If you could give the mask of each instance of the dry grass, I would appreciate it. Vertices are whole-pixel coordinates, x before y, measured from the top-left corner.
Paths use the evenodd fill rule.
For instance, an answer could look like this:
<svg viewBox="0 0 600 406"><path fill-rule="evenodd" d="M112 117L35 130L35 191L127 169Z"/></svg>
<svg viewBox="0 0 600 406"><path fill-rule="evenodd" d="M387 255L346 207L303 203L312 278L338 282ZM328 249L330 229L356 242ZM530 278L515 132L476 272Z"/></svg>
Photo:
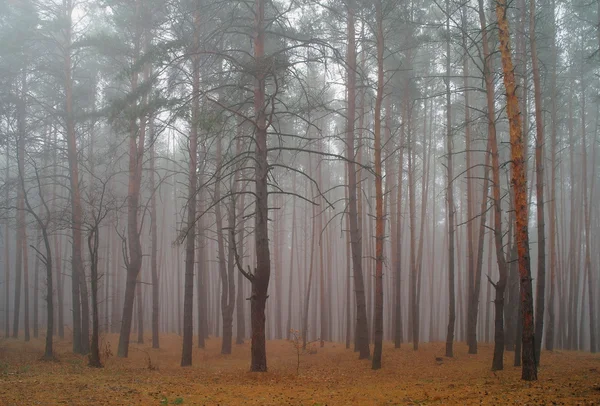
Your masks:
<svg viewBox="0 0 600 406"><path fill-rule="evenodd" d="M249 373L249 343L235 347L232 356L220 355L220 340L209 339L206 350L194 349L194 367L180 368L181 337L166 334L161 338L162 349L152 350L149 337L146 345L132 344L128 360L110 356L102 369L87 368L87 358L71 354L69 340L56 343L57 362L41 362L43 340L35 340L30 343L13 340L0 340L0 404L5 405L224 405L239 404L270 405L325 405L494 404L600 404L600 356L574 352L543 353L538 382L530 383L520 381L520 369L509 366L503 371L492 373L490 369L492 347L481 344L479 355L468 355L464 343L455 344L455 358L436 361L443 353L443 343L423 344L417 353L408 344L395 351L389 343L384 346L383 369L374 372L370 368L370 362L357 360L357 356L340 344L330 343L313 355L302 355L300 373L296 375L296 355L293 343L286 341L268 342L269 373ZM117 337L112 335L105 338L116 354ZM512 365L513 353L506 353L506 365ZM153 367L149 369L148 356Z"/></svg>

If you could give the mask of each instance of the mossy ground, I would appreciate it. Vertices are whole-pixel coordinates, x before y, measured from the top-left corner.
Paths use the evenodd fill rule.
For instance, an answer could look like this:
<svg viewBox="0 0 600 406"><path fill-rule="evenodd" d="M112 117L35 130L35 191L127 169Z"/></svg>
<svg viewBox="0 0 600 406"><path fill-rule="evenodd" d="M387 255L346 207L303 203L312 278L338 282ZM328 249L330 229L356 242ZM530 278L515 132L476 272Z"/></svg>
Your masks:
<svg viewBox="0 0 600 406"><path fill-rule="evenodd" d="M328 343L315 354L301 354L299 373L296 373L296 353L293 342L283 340L267 342L269 373L249 373L249 342L234 346L233 355L220 355L220 339L208 339L206 350L194 349L193 367L180 368L181 336L164 334L161 338L161 349L152 349L149 336L143 346L132 342L129 359L121 359L113 355L104 360L104 369L87 368L87 357L72 354L70 340L57 341L55 345L56 362L42 361L43 339L33 340L29 343L11 339L0 339L0 405L167 405L172 404L195 405L334 405L499 404L600 404L600 355L567 351L543 352L538 381L533 383L520 381L520 369L512 366L513 352L506 352L505 371L491 372L492 345L481 344L477 355L468 355L465 343L455 343L455 358L443 358L444 343L422 344L416 353L409 344L396 351L389 342L384 345L382 370L372 371L369 361L359 361L356 354L339 343ZM103 351L110 342L110 348L116 353L118 336L114 335L103 337Z"/></svg>

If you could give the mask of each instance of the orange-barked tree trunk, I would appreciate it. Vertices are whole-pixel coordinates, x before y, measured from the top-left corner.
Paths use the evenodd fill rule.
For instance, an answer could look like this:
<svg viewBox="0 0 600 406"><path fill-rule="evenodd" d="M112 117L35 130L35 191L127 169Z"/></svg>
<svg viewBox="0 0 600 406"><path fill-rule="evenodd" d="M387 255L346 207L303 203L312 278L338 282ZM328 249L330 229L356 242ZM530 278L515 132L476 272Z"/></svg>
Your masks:
<svg viewBox="0 0 600 406"><path fill-rule="evenodd" d="M372 369L380 369L381 365L383 332L383 251L384 235L383 194L382 169L382 159L381 154L382 150L381 135L381 111L383 98L384 84L383 57L384 42L383 29L383 17L381 0L375 0L376 16L376 30L378 78L375 106L374 129L375 180L376 198L376 245L375 254L376 258L375 279L375 299L374 330L374 348L372 364Z"/></svg>
<svg viewBox="0 0 600 406"><path fill-rule="evenodd" d="M506 0L498 0L496 4L496 12L500 44L500 48L507 102L507 112L510 128L510 134L512 169L512 183L516 224L515 234L517 247L520 284L520 297L522 329L522 380L537 380L537 368L535 360L534 325L532 283L530 265L528 229L528 215L527 178L524 151L524 141L522 132L521 119L516 91L515 79L510 46L510 39L508 22L506 14L507 10Z"/></svg>

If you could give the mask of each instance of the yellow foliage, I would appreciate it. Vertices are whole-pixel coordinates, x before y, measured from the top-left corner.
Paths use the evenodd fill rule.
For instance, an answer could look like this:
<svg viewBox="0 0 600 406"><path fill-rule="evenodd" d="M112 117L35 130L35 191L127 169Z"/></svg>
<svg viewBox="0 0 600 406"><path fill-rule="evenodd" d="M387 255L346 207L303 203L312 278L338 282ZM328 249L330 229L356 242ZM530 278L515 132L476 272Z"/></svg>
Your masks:
<svg viewBox="0 0 600 406"><path fill-rule="evenodd" d="M372 371L370 361L358 361L358 355L338 343L328 343L315 355L302 355L300 371L297 375L297 352L288 340L267 342L269 373L249 373L250 343L234 346L232 355L220 355L220 339L208 339L206 350L194 348L192 368L180 368L181 336L164 334L161 338L162 349L152 350L150 336L142 346L132 342L128 360L109 355L103 369L87 368L87 357L72 355L70 340L56 342L57 362L42 362L43 343L41 339L26 343L14 340L0 340L0 405L150 405L173 404L196 405L397 405L420 404L591 404L600 402L600 355L563 351L543 352L538 382L524 382L520 380L521 369L512 367L513 352L506 352L505 371L491 372L492 345L480 344L479 355L468 355L466 344L456 343L454 359L443 358L444 343L422 344L416 353L407 345L397 351L388 343L384 343L382 370ZM118 336L110 335L103 340L116 349ZM148 356L155 369L148 369Z"/></svg>

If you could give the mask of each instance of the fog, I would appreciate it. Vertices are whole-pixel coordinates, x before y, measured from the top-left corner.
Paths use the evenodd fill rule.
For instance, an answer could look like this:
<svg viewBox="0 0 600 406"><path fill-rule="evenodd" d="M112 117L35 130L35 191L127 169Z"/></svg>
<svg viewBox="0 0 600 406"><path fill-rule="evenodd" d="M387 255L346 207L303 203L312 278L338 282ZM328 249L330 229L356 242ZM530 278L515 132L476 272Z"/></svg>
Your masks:
<svg viewBox="0 0 600 406"><path fill-rule="evenodd" d="M102 0L0 0L0 113L2 256L0 319L5 338L45 338L45 357L52 357L54 344L70 340L74 354L91 354L90 362L99 364L103 336L120 335L115 354L126 358L133 343L159 348L164 334L182 336L182 367L201 362L192 350L218 337L222 354L230 354L234 346L252 342L248 355L251 371L267 371L266 340L296 339L304 348L336 343L373 360L372 368L386 368L380 354L403 346L419 351L419 344L445 342L445 356L466 343L470 354L478 354L478 343L495 345L491 369L502 370L504 350L523 360L523 379L536 380L541 349L597 352L600 323L598 309L600 214L597 203L599 9L585 2L455 2L344 1Z"/></svg>

